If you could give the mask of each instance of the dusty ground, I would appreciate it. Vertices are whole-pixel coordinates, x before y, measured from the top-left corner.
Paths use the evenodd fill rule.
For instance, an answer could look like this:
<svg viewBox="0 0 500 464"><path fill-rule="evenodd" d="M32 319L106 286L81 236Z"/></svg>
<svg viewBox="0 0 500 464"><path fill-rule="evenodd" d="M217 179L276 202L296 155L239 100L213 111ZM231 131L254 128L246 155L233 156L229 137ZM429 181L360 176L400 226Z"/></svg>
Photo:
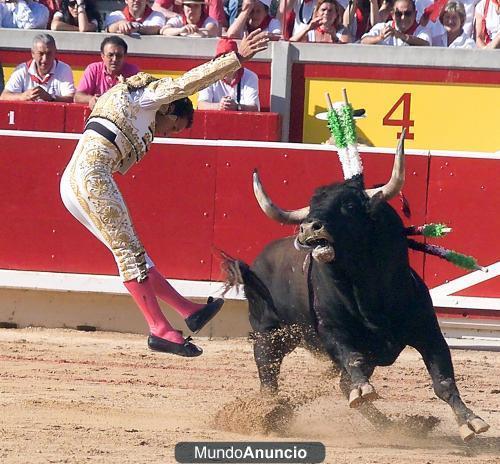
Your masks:
<svg viewBox="0 0 500 464"><path fill-rule="evenodd" d="M206 352L202 357L189 360L147 351L144 336L102 332L86 333L68 330L40 329L0 330L0 460L1 464L74 463L174 463L174 445L180 441L207 440L229 441L258 440L322 441L327 447L326 463L352 463L479 464L500 462L500 354L490 352L455 351L453 355L457 377L464 401L491 425L491 429L468 445L462 444L450 409L433 395L427 374L417 352L406 350L394 366L377 370L372 381L382 398L376 406L395 419L414 414L439 417L442 421L426 439L405 435L400 427L390 432L377 431L354 411L348 409L335 381L326 381L327 364L298 349L285 360L282 372L283 391L306 393L319 384L324 395L299 408L284 437L262 435L261 431L238 433L254 425L248 411L234 409L235 403L252 409L252 395L258 394L258 382L250 342L246 340L199 340Z"/></svg>

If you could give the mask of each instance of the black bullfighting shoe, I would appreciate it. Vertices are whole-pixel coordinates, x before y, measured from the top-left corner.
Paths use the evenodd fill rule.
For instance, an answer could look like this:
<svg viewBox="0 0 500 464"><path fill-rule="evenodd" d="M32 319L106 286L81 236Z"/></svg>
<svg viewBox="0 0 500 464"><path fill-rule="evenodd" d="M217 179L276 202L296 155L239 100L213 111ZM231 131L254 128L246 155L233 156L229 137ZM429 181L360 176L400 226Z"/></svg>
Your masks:
<svg viewBox="0 0 500 464"><path fill-rule="evenodd" d="M186 324L192 332L196 333L202 329L221 309L225 301L221 298L214 299L211 297L209 297L206 305L195 313L189 316L185 320Z"/></svg>
<svg viewBox="0 0 500 464"><path fill-rule="evenodd" d="M199 356L203 353L202 349L191 342L191 337L186 338L183 344L175 343L159 337L153 335L149 335L148 340L148 346L151 350L156 351L168 353L186 357L195 357Z"/></svg>

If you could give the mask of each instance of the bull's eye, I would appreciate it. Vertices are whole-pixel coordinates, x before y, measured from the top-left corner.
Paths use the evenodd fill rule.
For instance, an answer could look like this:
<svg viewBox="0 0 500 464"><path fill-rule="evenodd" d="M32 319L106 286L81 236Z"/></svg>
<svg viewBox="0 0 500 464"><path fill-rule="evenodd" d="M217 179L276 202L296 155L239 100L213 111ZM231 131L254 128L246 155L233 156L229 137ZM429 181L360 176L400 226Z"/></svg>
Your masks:
<svg viewBox="0 0 500 464"><path fill-rule="evenodd" d="M352 202L348 202L341 205L341 212L344 214L352 214L356 209L356 205Z"/></svg>

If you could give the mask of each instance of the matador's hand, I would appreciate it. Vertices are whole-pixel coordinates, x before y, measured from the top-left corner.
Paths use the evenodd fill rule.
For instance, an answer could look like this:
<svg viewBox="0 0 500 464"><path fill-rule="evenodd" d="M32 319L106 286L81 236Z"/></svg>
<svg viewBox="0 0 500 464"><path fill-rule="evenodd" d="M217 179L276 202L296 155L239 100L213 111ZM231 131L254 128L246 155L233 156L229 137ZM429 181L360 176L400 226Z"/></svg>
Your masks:
<svg viewBox="0 0 500 464"><path fill-rule="evenodd" d="M257 53L266 49L268 45L269 39L269 34L266 32L262 32L261 29L257 29L250 33L242 39L239 45L239 58L241 63L249 60Z"/></svg>

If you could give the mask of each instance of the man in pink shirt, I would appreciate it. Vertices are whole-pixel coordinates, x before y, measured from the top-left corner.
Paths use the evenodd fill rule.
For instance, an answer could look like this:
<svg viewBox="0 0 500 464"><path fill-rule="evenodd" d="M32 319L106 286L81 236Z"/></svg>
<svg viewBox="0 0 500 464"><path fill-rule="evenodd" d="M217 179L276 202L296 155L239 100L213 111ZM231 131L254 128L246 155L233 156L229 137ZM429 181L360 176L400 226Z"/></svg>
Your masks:
<svg viewBox="0 0 500 464"><path fill-rule="evenodd" d="M90 63L85 70L74 97L74 102L79 103L87 103L92 110L99 96L103 94L117 83L119 75L127 78L138 73L140 69L135 65L125 62L128 48L126 42L121 38L117 36L111 36L105 38L101 44L101 62Z"/></svg>

